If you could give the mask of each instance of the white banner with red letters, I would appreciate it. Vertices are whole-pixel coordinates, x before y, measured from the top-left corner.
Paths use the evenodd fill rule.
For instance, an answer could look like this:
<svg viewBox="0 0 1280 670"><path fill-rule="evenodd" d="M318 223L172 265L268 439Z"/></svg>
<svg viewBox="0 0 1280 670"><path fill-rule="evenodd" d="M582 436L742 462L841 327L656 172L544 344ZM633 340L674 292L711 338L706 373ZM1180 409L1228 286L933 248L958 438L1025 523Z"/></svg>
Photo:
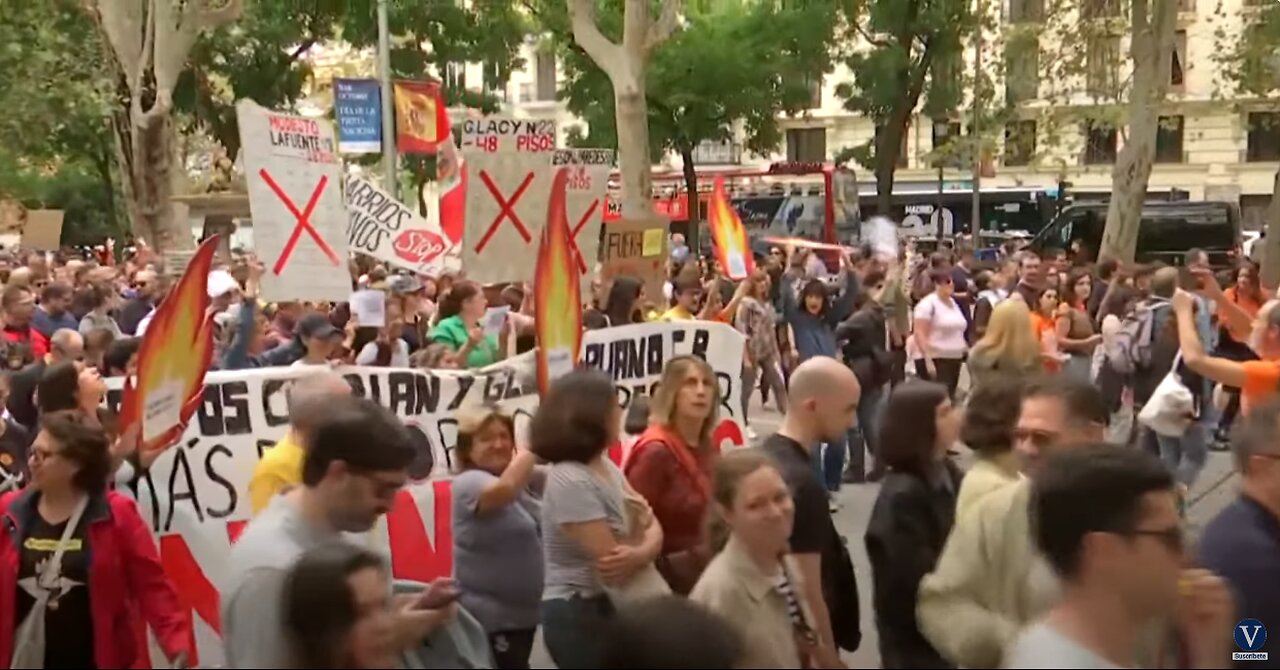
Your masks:
<svg viewBox="0 0 1280 670"><path fill-rule="evenodd" d="M142 480L137 496L142 515L157 535L162 562L194 620L199 663L206 668L220 665L224 658L219 636L220 587L229 581L229 550L252 516L247 487L258 459L288 430L285 388L289 380L313 371L295 367L212 372L207 376L203 403L181 440L158 460ZM363 367L338 367L358 395L372 397L401 417L413 435L419 454L411 468L412 484L401 491L393 508L372 535L377 546L388 553L395 578L425 581L452 572L452 548L450 480L457 426L456 413L461 408L495 402L516 416L517 442L524 445L529 421L538 404L533 354L526 354L481 370L463 372ZM710 322L643 324L586 332L581 357L582 365L602 370L615 380L619 404L626 409L634 398L650 394L668 360L681 354L705 358L715 371L722 397L714 440L721 449L744 445L740 379L744 337L730 326ZM108 405L119 406L122 378L111 378ZM620 461L621 450L610 455Z"/></svg>

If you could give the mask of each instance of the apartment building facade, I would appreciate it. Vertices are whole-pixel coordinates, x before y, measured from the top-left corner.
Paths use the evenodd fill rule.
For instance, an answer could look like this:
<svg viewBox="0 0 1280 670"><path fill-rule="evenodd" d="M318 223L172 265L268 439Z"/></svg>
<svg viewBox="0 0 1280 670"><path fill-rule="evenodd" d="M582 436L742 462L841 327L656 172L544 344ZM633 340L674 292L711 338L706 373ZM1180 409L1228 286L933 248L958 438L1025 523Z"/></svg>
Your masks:
<svg viewBox="0 0 1280 670"><path fill-rule="evenodd" d="M1061 179L1072 183L1074 192L1099 196L1110 191L1112 167L1126 136L1123 120L1123 86L1131 72L1128 31L1120 14L1121 0L1080 0L1072 15L1047 16L1046 0L986 0L994 28L983 32L982 58L997 100L1007 104L984 134L990 155L982 186L1056 187ZM1162 115L1150 188L1154 192L1180 189L1194 199L1226 200L1240 203L1248 227L1259 227L1272 193L1275 173L1280 166L1280 102L1235 97L1217 58L1243 31L1262 0L1179 0L1175 45L1169 76L1170 88ZM802 115L782 119L785 141L771 156L754 156L740 150L738 142L702 147L697 154L700 169L719 169L785 160L812 162L828 161L841 150L873 140L877 129L871 120L845 110L835 88L853 77L842 64L815 86L812 107ZM498 91L508 109L516 115L558 120L562 134L579 122L554 96L562 75L553 54L531 39L524 48L525 65ZM907 133L896 179L901 183L936 181L939 175L930 152L935 148L937 120L916 114ZM1045 26L1030 57L1023 42L1013 54L1011 34L1037 33L1037 23L1073 24L1084 21L1107 22L1108 29L1088 32L1075 80L1064 82L1058 62L1065 60L1062 31ZM944 180L967 189L970 167L945 168ZM951 134L967 132L970 111L961 109L947 125ZM1089 110L1110 106L1116 121L1102 122L1087 119ZM679 156L660 157L662 168L679 169ZM968 47L964 67L974 72L973 46ZM870 168L861 167L862 182L872 181ZM1111 92L1101 91L1107 83L1122 85Z"/></svg>

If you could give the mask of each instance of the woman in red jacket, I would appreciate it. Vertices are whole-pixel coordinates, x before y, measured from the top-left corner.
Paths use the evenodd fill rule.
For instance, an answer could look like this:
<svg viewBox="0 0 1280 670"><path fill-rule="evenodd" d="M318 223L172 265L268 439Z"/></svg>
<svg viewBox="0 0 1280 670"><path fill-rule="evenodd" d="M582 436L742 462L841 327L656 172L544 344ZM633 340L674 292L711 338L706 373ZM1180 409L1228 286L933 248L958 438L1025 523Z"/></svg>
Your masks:
<svg viewBox="0 0 1280 670"><path fill-rule="evenodd" d="M712 439L721 400L715 372L704 360L691 356L680 356L668 362L652 399L648 428L640 436L627 459L625 473L633 488L647 500L664 532L664 544L656 565L676 593L688 595L712 556L703 534L707 506L710 501L710 477L716 453Z"/></svg>
<svg viewBox="0 0 1280 670"><path fill-rule="evenodd" d="M133 501L106 488L111 462L105 433L78 413L66 411L47 414L30 452L31 486L0 500L0 666L59 668L149 668L144 623L150 625L167 657L176 663L186 663L192 628L160 563L153 538ZM47 644L31 646L24 620L39 613L43 609Z"/></svg>

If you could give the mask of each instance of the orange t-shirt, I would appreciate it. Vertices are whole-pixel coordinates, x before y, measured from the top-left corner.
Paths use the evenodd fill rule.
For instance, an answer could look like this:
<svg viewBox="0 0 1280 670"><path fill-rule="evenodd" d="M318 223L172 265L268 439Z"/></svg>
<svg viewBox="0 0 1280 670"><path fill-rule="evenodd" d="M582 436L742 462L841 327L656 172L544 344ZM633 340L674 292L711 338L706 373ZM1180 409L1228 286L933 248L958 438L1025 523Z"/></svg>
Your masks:
<svg viewBox="0 0 1280 670"><path fill-rule="evenodd" d="M1241 402L1241 410L1243 414L1247 414L1252 406L1270 399L1280 392L1280 361L1266 360L1244 362L1245 381L1242 387Z"/></svg>
<svg viewBox="0 0 1280 670"><path fill-rule="evenodd" d="M1032 326L1036 339L1040 344L1042 352L1049 353L1056 352L1056 319L1045 317L1036 311L1030 314ZM1057 361L1046 357L1041 357L1046 372L1057 372L1062 365Z"/></svg>
<svg viewBox="0 0 1280 670"><path fill-rule="evenodd" d="M1246 296L1237 296L1237 287L1233 286L1223 292L1228 301L1233 302L1252 318L1256 317L1263 303ZM1248 330L1241 331L1235 328L1228 328L1231 337L1238 342L1247 343L1251 334ZM1226 317L1224 308L1220 305L1218 309L1219 322L1223 324L1231 323ZM1261 299L1267 299L1265 292Z"/></svg>

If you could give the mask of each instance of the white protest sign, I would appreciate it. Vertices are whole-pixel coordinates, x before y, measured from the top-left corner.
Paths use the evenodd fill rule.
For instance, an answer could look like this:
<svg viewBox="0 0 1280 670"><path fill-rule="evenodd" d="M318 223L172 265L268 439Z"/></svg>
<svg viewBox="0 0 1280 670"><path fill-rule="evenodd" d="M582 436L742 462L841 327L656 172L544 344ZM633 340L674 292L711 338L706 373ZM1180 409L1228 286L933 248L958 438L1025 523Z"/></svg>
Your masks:
<svg viewBox="0 0 1280 670"><path fill-rule="evenodd" d="M267 271L263 278L262 298L269 301L344 301L351 291L347 239L348 217L341 198L342 170L336 155L333 128L327 121L276 113L245 99L236 104L257 255L266 263Z"/></svg>
<svg viewBox="0 0 1280 670"><path fill-rule="evenodd" d="M466 194L462 263L468 278L483 284L524 281L531 278L535 269L539 239L545 223L552 174L550 170L550 151L554 149L555 127L553 122L513 119L500 117L467 120L463 126L462 147L470 178Z"/></svg>
<svg viewBox="0 0 1280 670"><path fill-rule="evenodd" d="M468 119L462 123L461 146L462 150L469 155L475 153L503 154L518 153L542 153L554 150L556 145L557 127L555 120L518 119L498 116L488 116L478 119Z"/></svg>
<svg viewBox="0 0 1280 670"><path fill-rule="evenodd" d="M201 405L178 444L162 455L142 478L137 494L141 513L157 536L162 562L176 588L183 610L194 612L198 657L190 659L191 666L216 667L224 661L217 629L221 588L231 579L230 548L252 515L248 485L258 460L288 430L287 383L311 371L296 367L209 372ZM453 470L459 408L497 404L515 416L518 443L526 443L528 425L538 402L534 357L531 352L481 370L462 372L380 368L338 367L359 395L373 398L405 421L419 453L410 470L411 484L401 491L388 514L371 535L375 545L388 553L395 578L422 581L452 573L452 544L450 474ZM704 357L715 371L721 396L713 442L722 449L744 446L740 378L744 338L734 328L716 322L644 324L585 332L581 358L583 365L604 371L614 379L620 407L628 408L634 398L650 395L667 361L680 354ZM110 378L108 404L119 406L122 379ZM620 447L609 454L617 463L624 457Z"/></svg>
<svg viewBox="0 0 1280 670"><path fill-rule="evenodd" d="M349 303L352 315L359 326L382 327L386 325L386 294L379 290L366 289L354 292L350 295Z"/></svg>
<svg viewBox="0 0 1280 670"><path fill-rule="evenodd" d="M510 305L502 305L488 308L481 322L485 336L496 338L499 334L511 311Z"/></svg>
<svg viewBox="0 0 1280 670"><path fill-rule="evenodd" d="M590 270L597 260L600 240L600 231L606 207L605 195L614 160L614 150L596 149L560 149L553 152L551 161L552 171L564 167L571 171L566 186L566 213L570 230L570 243L576 258L581 279L581 290L583 295L588 295L593 274Z"/></svg>
<svg viewBox="0 0 1280 670"><path fill-rule="evenodd" d="M419 215L415 210L393 198L373 183L360 177L350 177L347 182L346 200L349 223L347 240L352 251L366 254L385 262L415 272L437 274L447 269L446 253L451 245L440 228L438 198L428 197L427 201L432 208L426 218Z"/></svg>

